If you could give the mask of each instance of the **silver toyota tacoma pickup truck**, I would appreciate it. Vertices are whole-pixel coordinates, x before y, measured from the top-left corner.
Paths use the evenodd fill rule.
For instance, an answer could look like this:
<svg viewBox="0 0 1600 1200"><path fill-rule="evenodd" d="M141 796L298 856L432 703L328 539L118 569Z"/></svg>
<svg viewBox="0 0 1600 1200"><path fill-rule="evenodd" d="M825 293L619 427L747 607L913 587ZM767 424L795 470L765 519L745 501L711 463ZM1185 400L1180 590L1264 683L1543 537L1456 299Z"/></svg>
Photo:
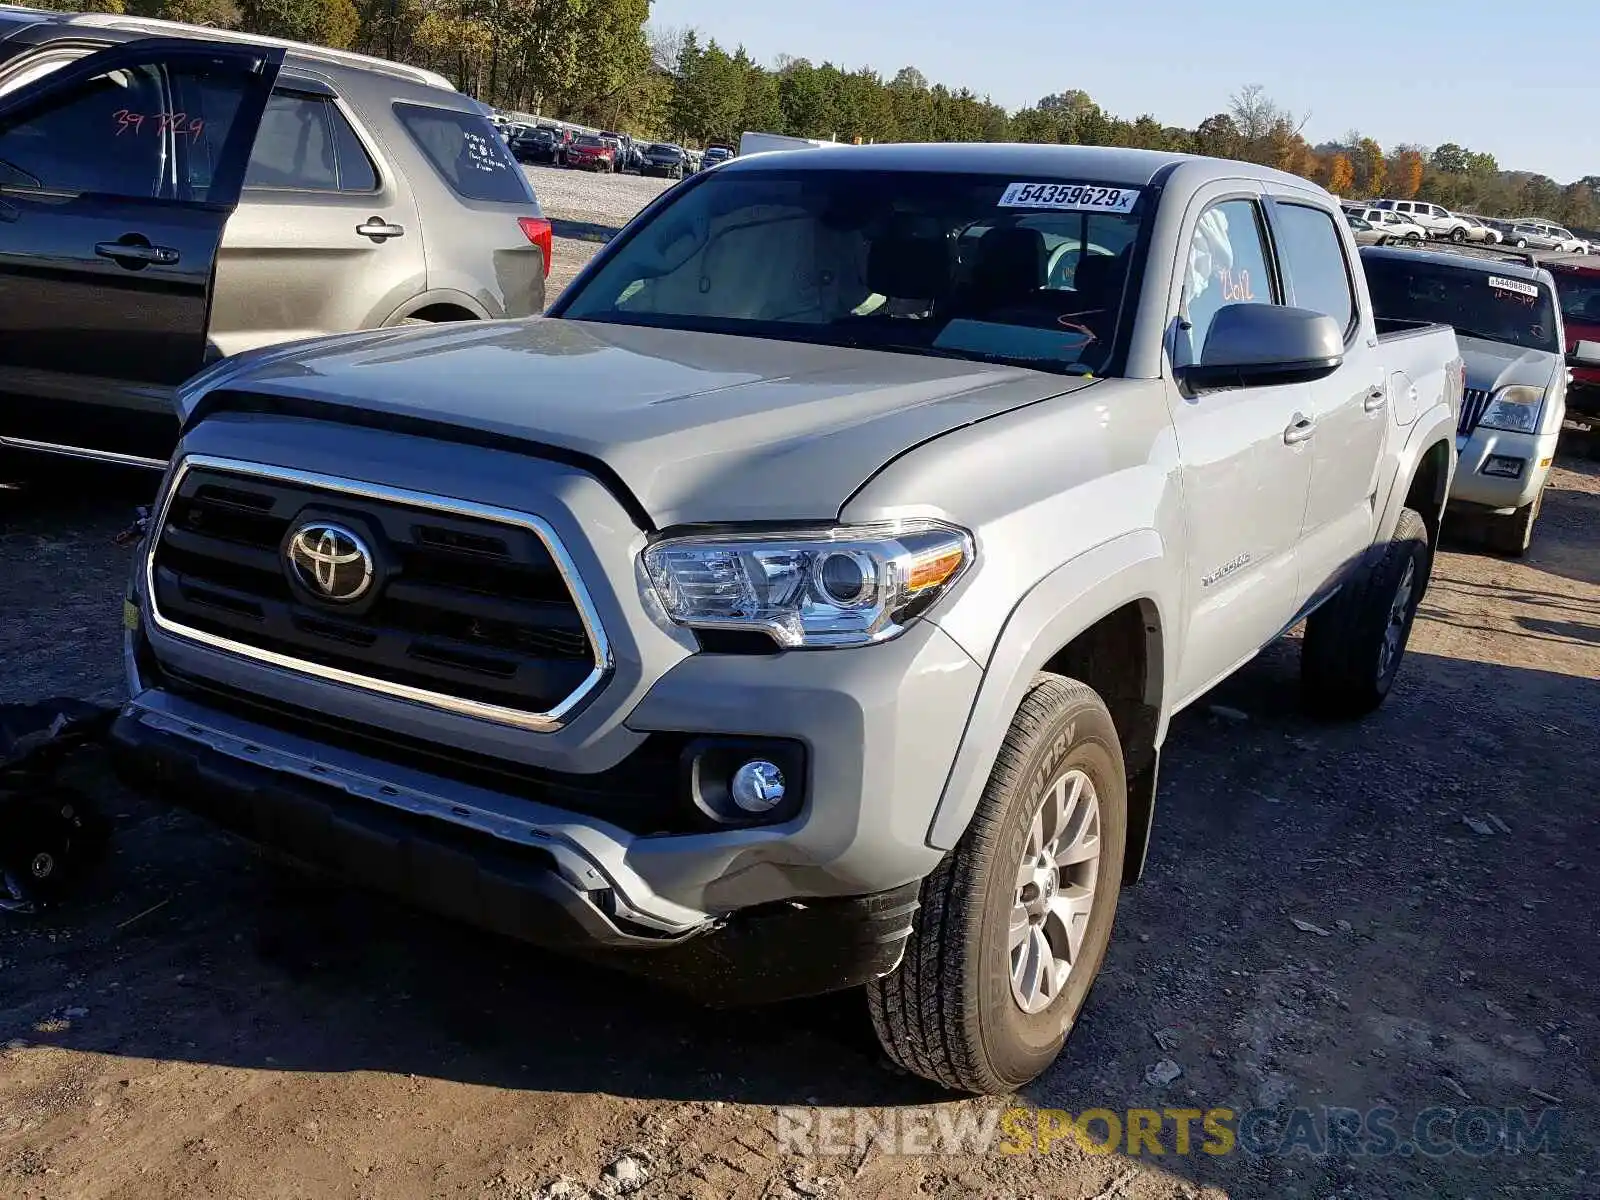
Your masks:
<svg viewBox="0 0 1600 1200"><path fill-rule="evenodd" d="M1158 757L1171 717L1303 618L1305 698L1336 718L1371 711L1391 688L1430 569L1430 546L1450 484L1463 369L1449 328L1377 328L1351 238L1334 199L1300 178L1238 163L1096 147L902 146L830 148L733 160L658 198L600 252L543 319L345 336L247 354L210 368L181 391L183 435L142 547L126 611L130 696L113 734L128 777L255 839L464 920L673 983L722 1004L864 987L883 1047L904 1068L957 1089L1003 1093L1039 1074L1058 1053L1106 953L1119 889L1140 875L1152 824Z"/></svg>

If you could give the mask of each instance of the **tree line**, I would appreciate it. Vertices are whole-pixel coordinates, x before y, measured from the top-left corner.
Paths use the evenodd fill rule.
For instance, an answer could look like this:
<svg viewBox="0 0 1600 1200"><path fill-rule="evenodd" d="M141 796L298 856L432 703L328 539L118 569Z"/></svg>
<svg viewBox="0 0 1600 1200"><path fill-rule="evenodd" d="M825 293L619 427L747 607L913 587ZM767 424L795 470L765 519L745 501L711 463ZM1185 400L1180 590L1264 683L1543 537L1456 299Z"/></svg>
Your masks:
<svg viewBox="0 0 1600 1200"><path fill-rule="evenodd" d="M1107 112L1082 90L1062 90L1014 113L971 90L932 83L913 66L891 75L784 56L764 66L739 47L730 50L695 29L650 27L647 0L45 0L45 7L120 11L244 30L361 51L438 70L471 95L499 107L696 145L737 138L744 129L861 142L994 141L1128 146L1239 158L1312 178L1342 197L1417 198L1485 216L1540 215L1580 229L1600 226L1600 174L1563 185L1541 174L1502 169L1494 157L1459 145L1383 147L1358 131L1312 146L1302 134L1307 121L1276 104L1258 85L1245 86L1231 97L1228 107L1187 130L1144 113L1131 120Z"/></svg>

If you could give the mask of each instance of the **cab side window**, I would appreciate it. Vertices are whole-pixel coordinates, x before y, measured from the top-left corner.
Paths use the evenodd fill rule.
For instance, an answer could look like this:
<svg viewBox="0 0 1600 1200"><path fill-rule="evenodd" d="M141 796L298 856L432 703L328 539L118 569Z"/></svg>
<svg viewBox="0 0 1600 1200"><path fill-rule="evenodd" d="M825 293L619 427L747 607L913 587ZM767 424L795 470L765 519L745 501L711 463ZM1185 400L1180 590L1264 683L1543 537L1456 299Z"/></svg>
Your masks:
<svg viewBox="0 0 1600 1200"><path fill-rule="evenodd" d="M1192 365L1200 360L1207 335L1218 311L1230 305L1246 303L1277 304L1265 231L1259 207L1253 200L1235 199L1214 204L1202 214L1191 237L1184 288L1184 310L1188 327L1177 351L1178 366Z"/></svg>
<svg viewBox="0 0 1600 1200"><path fill-rule="evenodd" d="M1342 241L1330 215L1322 209L1303 204L1279 202L1273 208L1275 230L1278 235L1280 258L1296 306L1323 313L1334 318L1347 337L1354 329L1356 309L1350 272Z"/></svg>
<svg viewBox="0 0 1600 1200"><path fill-rule="evenodd" d="M111 71L85 80L65 94L46 100L0 127L0 187L65 193L150 198L162 193L167 130L161 125L163 87L160 70L152 65Z"/></svg>
<svg viewBox="0 0 1600 1200"><path fill-rule="evenodd" d="M377 189L376 173L357 135L334 103L326 97L288 91L275 91L268 103L253 149L245 180L247 187L319 191L369 192Z"/></svg>

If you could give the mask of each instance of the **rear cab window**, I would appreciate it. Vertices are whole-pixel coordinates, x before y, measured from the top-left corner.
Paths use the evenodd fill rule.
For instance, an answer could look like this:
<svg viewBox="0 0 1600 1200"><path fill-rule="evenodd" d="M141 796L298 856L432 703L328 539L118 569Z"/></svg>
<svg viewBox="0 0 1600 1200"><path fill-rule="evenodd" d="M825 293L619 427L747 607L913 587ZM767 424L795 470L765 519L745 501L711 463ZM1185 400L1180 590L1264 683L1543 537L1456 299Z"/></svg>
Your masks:
<svg viewBox="0 0 1600 1200"><path fill-rule="evenodd" d="M1280 261L1288 276L1295 304L1299 307L1326 314L1336 320L1348 341L1357 326L1357 312L1351 275L1342 240L1330 214L1318 207L1298 202L1279 200L1273 206L1274 227L1278 237Z"/></svg>
<svg viewBox="0 0 1600 1200"><path fill-rule="evenodd" d="M401 102L394 105L395 114L411 138L454 193L465 200L526 205L534 201L530 185L505 144L486 117L474 113Z"/></svg>

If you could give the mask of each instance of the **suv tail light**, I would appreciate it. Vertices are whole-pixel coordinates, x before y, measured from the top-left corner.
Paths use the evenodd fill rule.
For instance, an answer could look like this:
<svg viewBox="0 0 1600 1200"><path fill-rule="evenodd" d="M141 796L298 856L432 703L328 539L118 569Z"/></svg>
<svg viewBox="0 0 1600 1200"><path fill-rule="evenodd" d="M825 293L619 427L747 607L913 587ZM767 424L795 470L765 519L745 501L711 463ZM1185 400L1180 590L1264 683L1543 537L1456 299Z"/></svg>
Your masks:
<svg viewBox="0 0 1600 1200"><path fill-rule="evenodd" d="M543 256L544 273L547 278L551 265L553 249L553 229L549 220L541 217L524 217L518 219L519 226L530 242L540 248Z"/></svg>

